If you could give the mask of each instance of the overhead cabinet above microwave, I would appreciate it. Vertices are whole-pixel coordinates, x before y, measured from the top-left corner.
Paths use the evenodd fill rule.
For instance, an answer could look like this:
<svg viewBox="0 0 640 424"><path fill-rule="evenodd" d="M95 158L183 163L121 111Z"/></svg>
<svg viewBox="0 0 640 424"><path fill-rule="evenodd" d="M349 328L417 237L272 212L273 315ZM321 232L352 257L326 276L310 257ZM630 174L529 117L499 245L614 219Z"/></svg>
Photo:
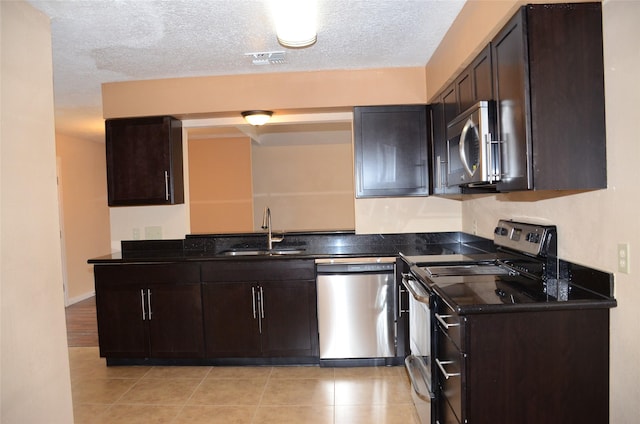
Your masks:
<svg viewBox="0 0 640 424"><path fill-rule="evenodd" d="M535 4L522 7L501 30L490 44L493 84L493 99L473 99L477 100L495 100L495 128L484 141L495 174L485 187L500 192L524 190L587 190L607 188L602 31L601 3L571 3L567 4ZM452 110L462 113L460 95L463 85L453 84L443 91L433 109L435 180L434 189L437 194L460 193L480 185L475 181L470 184L452 179L455 173L450 172L456 165L449 155L446 142L462 132L455 124L462 119L459 115L452 117ZM450 106L451 92L457 93L455 107ZM463 81L460 76L455 81Z"/></svg>
<svg viewBox="0 0 640 424"><path fill-rule="evenodd" d="M108 206L170 205L184 203L182 137L182 126L181 121L169 116L160 116L156 117L108 119L105 124L108 192Z"/></svg>

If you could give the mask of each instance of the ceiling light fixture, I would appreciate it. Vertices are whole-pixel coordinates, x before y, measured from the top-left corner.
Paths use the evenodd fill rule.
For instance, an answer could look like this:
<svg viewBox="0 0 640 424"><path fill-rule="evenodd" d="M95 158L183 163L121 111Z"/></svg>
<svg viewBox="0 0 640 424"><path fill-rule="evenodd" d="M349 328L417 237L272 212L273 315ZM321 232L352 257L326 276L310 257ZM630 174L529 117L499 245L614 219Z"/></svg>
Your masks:
<svg viewBox="0 0 640 424"><path fill-rule="evenodd" d="M307 47L314 44L317 39L317 24L316 19L317 9L316 0L272 0L271 7L275 22L278 41L282 46L292 48L300 48Z"/></svg>
<svg viewBox="0 0 640 424"><path fill-rule="evenodd" d="M245 120L250 124L255 126L259 126L263 125L270 120L271 116L273 115L273 111L261 110L252 110L250 111L245 111L241 113Z"/></svg>

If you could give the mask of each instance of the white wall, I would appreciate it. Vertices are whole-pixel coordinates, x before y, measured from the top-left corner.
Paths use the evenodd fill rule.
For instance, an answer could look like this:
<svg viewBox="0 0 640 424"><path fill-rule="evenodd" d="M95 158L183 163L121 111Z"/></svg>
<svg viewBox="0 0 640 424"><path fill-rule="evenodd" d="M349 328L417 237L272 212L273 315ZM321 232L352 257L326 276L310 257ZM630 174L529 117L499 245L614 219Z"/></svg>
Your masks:
<svg viewBox="0 0 640 424"><path fill-rule="evenodd" d="M1 1L0 6L0 50L1 54L0 83L2 87L0 113L0 192L1 330L0 353L1 404L0 420L3 424L60 423L73 423L68 356L63 298L55 154L53 100L51 38L48 18L23 1Z"/></svg>
<svg viewBox="0 0 640 424"><path fill-rule="evenodd" d="M480 234L489 238L498 218L543 219L558 225L559 249L560 256L565 259L615 273L615 293L619 306L611 311L611 406L610 423L637 423L640 416L640 330L640 220L640 172L638 166L640 159L640 143L637 129L640 116L640 42L640 27L636 24L640 16L640 2L624 0L609 0L603 6L607 141L608 189L560 197L548 197L551 193L537 193L502 195L479 198L463 202L463 230L471 232L475 220ZM624 274L617 272L617 243L630 243L630 274Z"/></svg>

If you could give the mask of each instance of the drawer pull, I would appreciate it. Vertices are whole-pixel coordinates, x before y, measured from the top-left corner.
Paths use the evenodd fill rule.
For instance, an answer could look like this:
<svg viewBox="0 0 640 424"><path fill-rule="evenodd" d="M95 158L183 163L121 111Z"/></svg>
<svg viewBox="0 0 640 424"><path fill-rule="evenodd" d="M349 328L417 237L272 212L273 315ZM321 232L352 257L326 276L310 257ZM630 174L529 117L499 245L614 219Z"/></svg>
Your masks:
<svg viewBox="0 0 640 424"><path fill-rule="evenodd" d="M452 317L452 315L441 315L435 312L435 316L438 321L446 328L444 329L448 329L451 327L455 327L460 326L460 322L451 323L447 323L445 320L448 318Z"/></svg>
<svg viewBox="0 0 640 424"><path fill-rule="evenodd" d="M445 370L444 366L447 365L454 363L454 361L440 361L440 360L436 358L435 361L438 367L442 373L445 378L445 379L449 379L450 377L459 376L460 376L460 373L449 373Z"/></svg>

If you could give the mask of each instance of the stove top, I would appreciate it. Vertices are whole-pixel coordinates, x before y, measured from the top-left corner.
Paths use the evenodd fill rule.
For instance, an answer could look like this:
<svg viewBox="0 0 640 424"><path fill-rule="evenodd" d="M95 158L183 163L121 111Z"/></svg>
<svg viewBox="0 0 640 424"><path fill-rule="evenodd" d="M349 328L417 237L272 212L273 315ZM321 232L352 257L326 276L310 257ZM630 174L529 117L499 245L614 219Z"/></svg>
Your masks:
<svg viewBox="0 0 640 424"><path fill-rule="evenodd" d="M595 271L589 279L576 284L571 280L575 273L584 277L583 267L559 260L557 256L557 232L555 226L543 226L500 220L494 232L494 242L498 248L496 253L475 258L450 257L440 257L438 262L415 264L411 267L412 273L447 302L452 308L460 313L469 312L478 312L508 308L540 308L578 306L584 307L591 302L614 301L611 296L612 279L610 274Z"/></svg>

